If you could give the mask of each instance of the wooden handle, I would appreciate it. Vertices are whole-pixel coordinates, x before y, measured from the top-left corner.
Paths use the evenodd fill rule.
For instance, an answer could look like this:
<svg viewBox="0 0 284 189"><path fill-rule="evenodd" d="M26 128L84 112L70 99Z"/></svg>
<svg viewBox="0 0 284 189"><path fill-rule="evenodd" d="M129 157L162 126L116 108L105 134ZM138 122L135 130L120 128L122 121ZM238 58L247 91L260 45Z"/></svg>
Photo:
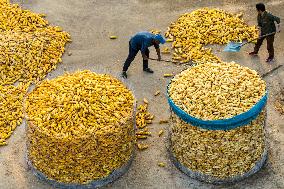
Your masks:
<svg viewBox="0 0 284 189"><path fill-rule="evenodd" d="M251 42L261 38L266 37L271 35L276 34L276 32L272 32L274 33L271 33L264 35L258 37L246 42L242 44L241 43L241 47Z"/></svg>

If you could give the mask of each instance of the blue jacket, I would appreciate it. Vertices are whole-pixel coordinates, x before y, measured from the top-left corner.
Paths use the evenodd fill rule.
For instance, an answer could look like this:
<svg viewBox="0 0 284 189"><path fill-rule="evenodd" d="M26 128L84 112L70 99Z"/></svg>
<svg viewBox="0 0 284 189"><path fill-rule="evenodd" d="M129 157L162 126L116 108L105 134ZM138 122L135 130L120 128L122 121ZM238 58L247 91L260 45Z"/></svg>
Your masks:
<svg viewBox="0 0 284 189"><path fill-rule="evenodd" d="M145 52L150 46L154 45L156 49L159 48L159 45L154 44L153 41L155 38L155 34L149 33L151 32L139 32L132 37L130 41L130 45L132 49L139 51L139 49L142 53L146 53Z"/></svg>

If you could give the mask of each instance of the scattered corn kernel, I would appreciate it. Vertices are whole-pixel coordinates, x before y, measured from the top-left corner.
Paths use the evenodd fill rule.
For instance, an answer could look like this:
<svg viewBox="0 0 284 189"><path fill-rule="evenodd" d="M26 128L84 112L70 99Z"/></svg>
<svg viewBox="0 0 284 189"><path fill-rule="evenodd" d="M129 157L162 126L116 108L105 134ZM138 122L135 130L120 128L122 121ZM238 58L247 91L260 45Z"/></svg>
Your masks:
<svg viewBox="0 0 284 189"><path fill-rule="evenodd" d="M117 39L118 37L113 35L108 38L112 39Z"/></svg>
<svg viewBox="0 0 284 189"><path fill-rule="evenodd" d="M154 95L155 96L156 96L160 95L160 91L156 91Z"/></svg>
<svg viewBox="0 0 284 189"><path fill-rule="evenodd" d="M137 130L136 135L146 135L151 136L151 132L143 130L139 131L138 132ZM148 129L148 128L147 127L147 129Z"/></svg>
<svg viewBox="0 0 284 189"><path fill-rule="evenodd" d="M159 161L158 166L163 167L167 166L166 165L165 163L161 162L160 163Z"/></svg>
<svg viewBox="0 0 284 189"><path fill-rule="evenodd" d="M136 135L136 138L139 139L146 139L149 138L145 135Z"/></svg>
<svg viewBox="0 0 284 189"><path fill-rule="evenodd" d="M159 123L160 124L168 123L168 120L160 120Z"/></svg>
<svg viewBox="0 0 284 189"><path fill-rule="evenodd" d="M164 77L173 77L173 74L164 74Z"/></svg>
<svg viewBox="0 0 284 189"><path fill-rule="evenodd" d="M139 150L144 150L149 148L149 145L141 143L137 143L137 146Z"/></svg>
<svg viewBox="0 0 284 189"><path fill-rule="evenodd" d="M144 97L143 101L146 105L147 104L149 103L147 99L145 98Z"/></svg>
<svg viewBox="0 0 284 189"><path fill-rule="evenodd" d="M168 47L164 47L166 48L163 48L161 52L165 54L169 54L170 52L169 48Z"/></svg>
<svg viewBox="0 0 284 189"><path fill-rule="evenodd" d="M161 32L162 31L157 29L154 29L150 30L151 33L156 34L160 34Z"/></svg>
<svg viewBox="0 0 284 189"><path fill-rule="evenodd" d="M164 131L165 130L160 130L158 134L159 138L160 137L163 135Z"/></svg>

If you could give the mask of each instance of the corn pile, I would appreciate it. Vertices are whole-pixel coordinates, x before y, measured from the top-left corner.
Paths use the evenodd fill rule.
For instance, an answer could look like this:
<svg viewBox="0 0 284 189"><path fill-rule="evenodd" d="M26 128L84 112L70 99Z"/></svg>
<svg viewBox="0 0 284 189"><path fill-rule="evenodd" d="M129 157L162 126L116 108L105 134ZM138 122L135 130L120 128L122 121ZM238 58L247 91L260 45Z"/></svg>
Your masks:
<svg viewBox="0 0 284 189"><path fill-rule="evenodd" d="M80 183L84 184L96 179L107 177L113 171L128 162L132 154L135 137L133 124L134 109L134 97L131 91L124 86L120 81L108 75L100 74L96 74L89 71L79 71L73 74L67 74L52 80L45 80L30 93L26 101L26 109L28 124L28 158L34 166L48 177L64 183Z"/></svg>
<svg viewBox="0 0 284 189"><path fill-rule="evenodd" d="M249 124L232 130L226 131L219 130L215 131L202 129L191 125L183 121L173 113L172 114L173 125L171 139L172 151L179 162L193 171L197 171L201 173L223 179L229 177L237 176L249 171L255 166L256 162L260 160L265 148L264 135L264 126L265 114L263 111L258 117Z"/></svg>
<svg viewBox="0 0 284 189"><path fill-rule="evenodd" d="M284 88L280 93L276 100L274 104L275 105L275 109L278 111L279 111L280 114L284 115Z"/></svg>
<svg viewBox="0 0 284 189"><path fill-rule="evenodd" d="M23 115L23 101L24 95L27 89L27 85L20 85L16 87L14 86L1 86L0 84L0 146L5 145L7 144L6 139L10 137L15 128L22 123Z"/></svg>
<svg viewBox="0 0 284 189"><path fill-rule="evenodd" d="M138 110L136 113L136 125L138 129L136 133L136 139L139 140L143 140L148 138L148 136L151 136L151 133L148 128L147 125L152 123L153 118L154 120L154 115L151 115L148 111L148 104L149 104L148 100L144 98L143 102L144 102L143 106L142 104L138 106ZM137 146L139 150L144 150L148 148L149 146L148 144L142 143L137 143Z"/></svg>
<svg viewBox="0 0 284 189"><path fill-rule="evenodd" d="M173 59L181 62L198 61L204 61L220 62L220 60L217 56L213 54L211 48L205 48L204 46L208 44L225 44L231 41L238 41L240 42L246 39L251 40L257 37L257 30L255 26L250 27L241 19L241 15L234 15L223 10L217 9L202 8L194 11L190 13L186 13L180 16L177 21L173 23L169 26L168 30L165 34L169 42L173 41L172 48L174 48Z"/></svg>
<svg viewBox="0 0 284 189"><path fill-rule="evenodd" d="M71 41L68 33L62 31L62 30L59 26L53 27L48 25L48 21L43 18L46 15L34 13L28 10L23 10L16 4L11 4L7 1L0 0L0 81L1 85L12 84L17 81L21 81L25 82L30 81L38 81L45 77L47 73L56 68L57 64L61 62L61 57L64 52L64 47L67 41Z"/></svg>
<svg viewBox="0 0 284 189"><path fill-rule="evenodd" d="M173 78L169 87L169 94L174 103L191 116L205 120L217 120L230 118L247 111L259 101L264 96L266 89L265 81L261 79L257 72L246 67L241 66L235 63L203 63L186 70L177 75Z"/></svg>

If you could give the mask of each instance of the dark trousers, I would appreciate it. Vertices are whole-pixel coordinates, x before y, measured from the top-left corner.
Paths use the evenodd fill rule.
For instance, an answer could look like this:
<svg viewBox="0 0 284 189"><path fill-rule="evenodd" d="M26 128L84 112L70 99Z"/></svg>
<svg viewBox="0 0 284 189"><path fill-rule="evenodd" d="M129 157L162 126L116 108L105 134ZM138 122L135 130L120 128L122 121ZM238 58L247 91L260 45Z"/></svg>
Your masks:
<svg viewBox="0 0 284 189"><path fill-rule="evenodd" d="M254 49L255 54L256 52L257 54L259 50L265 38L266 38L267 42L267 49L269 54L269 58L274 58L274 45L273 47L274 39L274 35L272 35L258 39Z"/></svg>
<svg viewBox="0 0 284 189"><path fill-rule="evenodd" d="M135 58L135 57L139 51L140 50L136 50L131 47L130 42L129 45L129 53L127 58L125 62L123 67L123 71L127 71L131 63ZM147 69L148 67L148 60L143 60L143 69ZM149 59L149 49L146 49L145 54Z"/></svg>

